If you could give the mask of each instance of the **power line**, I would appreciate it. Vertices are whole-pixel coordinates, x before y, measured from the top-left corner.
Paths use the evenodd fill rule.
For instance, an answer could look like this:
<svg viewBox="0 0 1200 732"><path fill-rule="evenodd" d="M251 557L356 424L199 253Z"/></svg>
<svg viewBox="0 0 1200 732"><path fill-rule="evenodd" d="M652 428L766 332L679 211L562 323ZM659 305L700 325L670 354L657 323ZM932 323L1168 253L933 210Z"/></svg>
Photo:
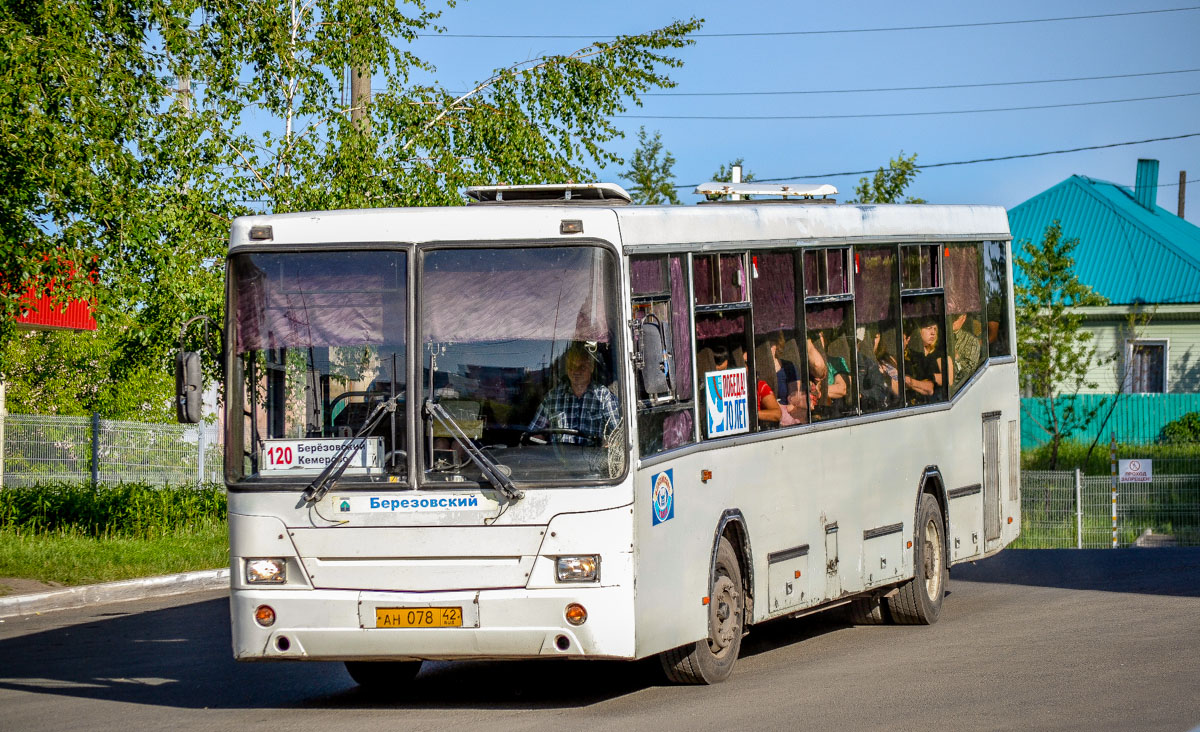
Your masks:
<svg viewBox="0 0 1200 732"><path fill-rule="evenodd" d="M897 87L843 89L824 89L776 91L702 92L656 92L642 93L642 97L694 97L717 96L763 96L864 93L997 87L1118 79L1180 74L1200 72L1200 68L1175 70L1067 78L995 82ZM373 94L385 94L389 89L381 87L372 89ZM460 96L464 91L450 91L451 96Z"/></svg>
<svg viewBox="0 0 1200 732"><path fill-rule="evenodd" d="M689 36L699 38L721 38L822 35L934 30L1046 23L1183 12L1200 10L1200 6L1185 7L1114 13L984 22L927 25L791 31L773 31L730 33L693 33ZM582 40L593 39L597 36L558 34L419 34L421 38L526 39L569 39ZM616 37L611 33L608 37Z"/></svg>
<svg viewBox="0 0 1200 732"><path fill-rule="evenodd" d="M981 163L1047 156L1134 145L1163 141L1170 141L1200 136L1200 131L1173 136L1154 138L1048 151L948 162L914 165L915 169L925 169L966 165ZM868 170L850 171L830 173L797 175L767 178L755 177L756 182L776 182L806 179L820 179L877 173L878 167ZM680 189L697 187L698 183L674 186ZM1167 187L1171 184L1162 184L1161 187Z"/></svg>
<svg viewBox="0 0 1200 732"><path fill-rule="evenodd" d="M823 89L780 91L695 92L655 92L642 94L643 97L693 97L716 96L759 96L784 95L841 94L953 89L1014 86L1130 78L1200 72L1200 68L1177 70L1066 78L996 82L897 87L844 89Z"/></svg>
<svg viewBox="0 0 1200 732"><path fill-rule="evenodd" d="M1200 92L1190 92L1177 94L1084 102L959 110L948 110L882 113L834 114L822 115L635 115L614 115L618 118L631 119L688 120L735 120L742 121L765 120L805 120L933 116L971 114L1091 106L1198 96Z"/></svg>

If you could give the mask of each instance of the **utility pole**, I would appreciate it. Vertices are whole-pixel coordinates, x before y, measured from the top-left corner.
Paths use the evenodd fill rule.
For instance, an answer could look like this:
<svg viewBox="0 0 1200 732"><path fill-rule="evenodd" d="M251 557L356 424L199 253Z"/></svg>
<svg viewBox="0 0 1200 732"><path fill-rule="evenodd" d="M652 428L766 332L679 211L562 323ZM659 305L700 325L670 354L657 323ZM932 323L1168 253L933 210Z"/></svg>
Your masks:
<svg viewBox="0 0 1200 732"><path fill-rule="evenodd" d="M366 105L370 103L371 95L371 70L369 66L365 65L360 67L351 69L351 120L365 133L370 133L370 121L366 114Z"/></svg>
<svg viewBox="0 0 1200 732"><path fill-rule="evenodd" d="M1185 212L1185 199L1186 177L1186 171L1181 170L1179 174L1178 201L1177 214L1180 219L1184 218Z"/></svg>
<svg viewBox="0 0 1200 732"><path fill-rule="evenodd" d="M190 114L192 110L192 103L190 74L185 73L177 77L177 87L178 97L185 114Z"/></svg>

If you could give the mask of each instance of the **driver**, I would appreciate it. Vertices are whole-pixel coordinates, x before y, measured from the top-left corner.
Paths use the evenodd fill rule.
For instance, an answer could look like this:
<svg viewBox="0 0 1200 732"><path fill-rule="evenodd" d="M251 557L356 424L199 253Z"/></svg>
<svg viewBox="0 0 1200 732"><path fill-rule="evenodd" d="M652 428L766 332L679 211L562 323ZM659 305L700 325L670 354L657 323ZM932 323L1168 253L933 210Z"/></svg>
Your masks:
<svg viewBox="0 0 1200 732"><path fill-rule="evenodd" d="M551 389L541 403L529 427L529 433L535 433L550 430L552 442L586 445L600 443L605 435L616 427L620 420L617 398L606 388L592 381L594 370L594 357L582 342L574 342L566 352L565 362L568 379ZM571 430L579 434L557 432L553 430Z"/></svg>

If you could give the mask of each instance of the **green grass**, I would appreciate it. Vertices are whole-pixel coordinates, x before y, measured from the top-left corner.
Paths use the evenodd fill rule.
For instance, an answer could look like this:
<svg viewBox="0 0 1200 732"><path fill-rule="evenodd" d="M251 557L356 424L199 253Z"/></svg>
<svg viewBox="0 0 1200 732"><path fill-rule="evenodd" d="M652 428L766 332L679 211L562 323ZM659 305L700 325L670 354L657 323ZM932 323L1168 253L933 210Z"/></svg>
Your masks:
<svg viewBox="0 0 1200 732"><path fill-rule="evenodd" d="M71 585L78 585L223 567L228 565L228 539L225 524L219 523L197 527L187 532L153 538L93 537L75 533L20 534L9 530L0 530L0 577L22 578Z"/></svg>
<svg viewBox="0 0 1200 732"><path fill-rule="evenodd" d="M1200 444L1159 444L1149 445L1118 443L1117 448L1118 457L1122 459L1136 458L1157 460L1154 466L1154 474L1200 474ZM1074 470L1077 466L1087 475L1110 475L1109 444L1105 442L1097 443L1089 459L1087 455L1089 444L1071 441L1060 444L1056 470ZM1023 450L1021 456L1021 470L1050 470L1050 446L1047 444L1037 448Z"/></svg>
<svg viewBox="0 0 1200 732"><path fill-rule="evenodd" d="M228 546L225 490L219 486L154 486L139 484L102 485L53 483L35 486L0 489L0 576L71 585L96 583L228 566ZM12 590L0 585L0 595Z"/></svg>
<svg viewBox="0 0 1200 732"><path fill-rule="evenodd" d="M224 522L226 515L226 495L221 486L155 486L140 484L99 485L66 483L49 483L26 487L0 489L0 529L25 534L79 534L100 538L154 538L189 532L192 527Z"/></svg>

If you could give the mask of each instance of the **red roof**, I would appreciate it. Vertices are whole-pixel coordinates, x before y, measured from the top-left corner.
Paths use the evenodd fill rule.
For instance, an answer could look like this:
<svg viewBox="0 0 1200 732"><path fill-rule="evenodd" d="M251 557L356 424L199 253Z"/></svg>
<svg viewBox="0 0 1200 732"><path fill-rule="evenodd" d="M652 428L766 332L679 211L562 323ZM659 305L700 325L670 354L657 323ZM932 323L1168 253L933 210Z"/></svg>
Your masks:
<svg viewBox="0 0 1200 732"><path fill-rule="evenodd" d="M16 319L16 327L24 329L66 329L95 331L98 325L92 315L90 303L84 300L73 300L54 306L49 289L39 297L34 297L35 293L32 288L21 300L24 311Z"/></svg>

